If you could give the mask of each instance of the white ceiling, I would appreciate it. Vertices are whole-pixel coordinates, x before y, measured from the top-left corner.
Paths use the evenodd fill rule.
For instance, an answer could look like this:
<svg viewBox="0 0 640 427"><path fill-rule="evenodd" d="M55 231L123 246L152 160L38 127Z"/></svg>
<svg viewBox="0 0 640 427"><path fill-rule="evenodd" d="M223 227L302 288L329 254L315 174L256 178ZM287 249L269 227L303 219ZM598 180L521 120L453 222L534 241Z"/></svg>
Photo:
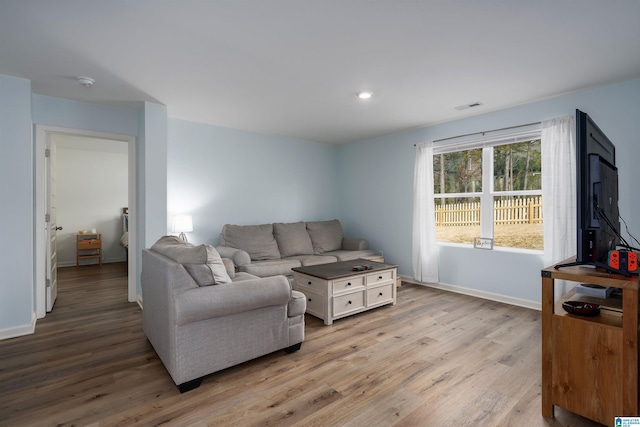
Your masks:
<svg viewBox="0 0 640 427"><path fill-rule="evenodd" d="M328 143L339 144L492 111L585 88L640 77L640 1L636 0L383 0L0 0L0 74L31 79L33 93L138 109L141 100L166 104L170 117L258 132ZM81 87L74 78L86 75L97 80L92 88ZM356 99L355 92L368 89L375 94L368 102ZM484 105L460 112L454 107L478 101Z"/></svg>

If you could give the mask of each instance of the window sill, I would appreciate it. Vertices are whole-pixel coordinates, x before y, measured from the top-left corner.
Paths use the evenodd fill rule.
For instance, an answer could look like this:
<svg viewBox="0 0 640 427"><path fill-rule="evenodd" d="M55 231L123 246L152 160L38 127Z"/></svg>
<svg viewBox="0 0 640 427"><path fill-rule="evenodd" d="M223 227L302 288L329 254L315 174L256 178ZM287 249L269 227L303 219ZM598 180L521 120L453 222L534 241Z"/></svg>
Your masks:
<svg viewBox="0 0 640 427"><path fill-rule="evenodd" d="M448 242L437 242L438 246L454 247L461 248L465 248L474 250L489 251L503 252L516 253L536 255L540 256L543 255L544 251L540 250L531 249L515 248L494 246L492 250L482 249L477 249L473 247L473 244L456 243Z"/></svg>

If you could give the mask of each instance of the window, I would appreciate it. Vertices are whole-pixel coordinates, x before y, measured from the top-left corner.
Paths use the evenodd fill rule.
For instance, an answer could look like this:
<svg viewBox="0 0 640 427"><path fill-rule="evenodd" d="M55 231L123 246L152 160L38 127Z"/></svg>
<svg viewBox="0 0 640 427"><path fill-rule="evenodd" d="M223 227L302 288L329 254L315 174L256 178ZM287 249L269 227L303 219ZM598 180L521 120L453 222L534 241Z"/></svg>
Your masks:
<svg viewBox="0 0 640 427"><path fill-rule="evenodd" d="M494 238L494 246L541 250L543 246L540 131L536 129L517 134L505 135L495 138L435 146L433 159L436 236L438 241L471 244L477 236Z"/></svg>

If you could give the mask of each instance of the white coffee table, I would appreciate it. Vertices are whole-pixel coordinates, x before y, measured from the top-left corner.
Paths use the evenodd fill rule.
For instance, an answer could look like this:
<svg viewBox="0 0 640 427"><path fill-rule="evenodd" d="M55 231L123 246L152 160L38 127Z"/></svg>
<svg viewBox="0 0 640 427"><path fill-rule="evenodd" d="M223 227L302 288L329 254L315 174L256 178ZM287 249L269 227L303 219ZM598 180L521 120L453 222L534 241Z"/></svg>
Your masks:
<svg viewBox="0 0 640 427"><path fill-rule="evenodd" d="M307 313L315 316L324 320L325 325L330 325L337 319L389 304L396 305L396 289L397 265L386 264L363 259L356 260L293 268L294 276L293 288L304 293L307 299ZM353 271L352 266L370 265L370 269L362 271Z"/></svg>

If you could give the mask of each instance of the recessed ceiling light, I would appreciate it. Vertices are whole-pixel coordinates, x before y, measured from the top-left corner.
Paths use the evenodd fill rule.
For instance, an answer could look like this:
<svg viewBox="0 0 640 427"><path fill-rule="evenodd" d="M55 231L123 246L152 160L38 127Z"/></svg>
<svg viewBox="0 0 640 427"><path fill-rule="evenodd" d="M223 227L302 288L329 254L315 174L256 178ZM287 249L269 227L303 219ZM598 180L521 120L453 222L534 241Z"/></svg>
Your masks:
<svg viewBox="0 0 640 427"><path fill-rule="evenodd" d="M367 99L371 98L372 94L372 92L364 91L362 91L357 93L357 97L360 99Z"/></svg>
<svg viewBox="0 0 640 427"><path fill-rule="evenodd" d="M77 77L77 82L86 87L88 87L92 86L95 82L94 78L83 76L79 77Z"/></svg>

